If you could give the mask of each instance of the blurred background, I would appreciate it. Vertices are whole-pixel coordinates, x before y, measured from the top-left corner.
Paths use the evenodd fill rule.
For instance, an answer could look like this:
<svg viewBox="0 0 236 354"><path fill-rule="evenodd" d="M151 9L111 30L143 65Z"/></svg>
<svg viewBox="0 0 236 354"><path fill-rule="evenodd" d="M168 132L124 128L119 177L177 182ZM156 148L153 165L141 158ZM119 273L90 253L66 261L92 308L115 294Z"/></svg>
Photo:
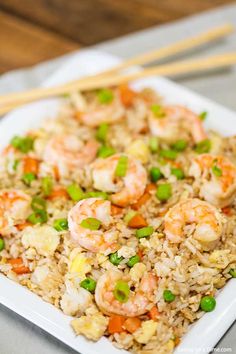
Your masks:
<svg viewBox="0 0 236 354"><path fill-rule="evenodd" d="M88 46L156 25L162 24L213 8L235 2L234 0L0 0L0 74L13 69L32 65L44 60L50 59L82 47Z"/></svg>

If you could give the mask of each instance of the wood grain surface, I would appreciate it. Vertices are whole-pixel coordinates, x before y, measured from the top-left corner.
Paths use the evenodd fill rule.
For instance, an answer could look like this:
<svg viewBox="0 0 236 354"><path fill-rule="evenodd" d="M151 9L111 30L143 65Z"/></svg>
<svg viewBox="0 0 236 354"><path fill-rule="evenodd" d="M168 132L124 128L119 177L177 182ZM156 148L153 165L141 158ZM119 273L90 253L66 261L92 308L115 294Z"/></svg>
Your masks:
<svg viewBox="0 0 236 354"><path fill-rule="evenodd" d="M232 2L233 0L139 0L0 0L0 72L23 66L27 66L65 53L79 47L93 44L139 30L178 19L182 17Z"/></svg>

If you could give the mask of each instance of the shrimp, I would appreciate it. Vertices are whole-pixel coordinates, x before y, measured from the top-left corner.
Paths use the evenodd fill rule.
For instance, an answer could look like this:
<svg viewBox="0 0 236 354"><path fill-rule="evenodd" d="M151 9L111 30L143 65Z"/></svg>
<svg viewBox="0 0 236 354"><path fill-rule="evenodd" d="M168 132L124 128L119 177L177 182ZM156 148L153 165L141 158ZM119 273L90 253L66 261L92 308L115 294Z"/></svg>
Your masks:
<svg viewBox="0 0 236 354"><path fill-rule="evenodd" d="M221 156L215 156L208 154L202 154L194 159L190 168L189 174L199 181L201 185L200 190L200 196L217 207L221 208L226 206L232 203L236 195L236 167L230 160L225 157Z"/></svg>
<svg viewBox="0 0 236 354"><path fill-rule="evenodd" d="M108 104L102 104L97 101L97 99L92 102L88 107L86 112L79 113L78 118L84 124L90 127L96 127L103 123L107 123L111 124L115 123L119 121L124 117L125 117L125 109L121 102L119 95L116 93L114 93L114 98L112 102Z"/></svg>
<svg viewBox="0 0 236 354"><path fill-rule="evenodd" d="M193 235L194 238L204 245L209 246L213 245L220 238L222 231L222 224L223 218L219 212L215 207L208 203L196 198L188 199L181 201L171 208L170 208L164 218L164 231L167 237L171 242L176 243L181 243L184 239L184 235L186 225L195 224L195 229Z"/></svg>
<svg viewBox="0 0 236 354"><path fill-rule="evenodd" d="M154 293L157 288L157 279L154 274L150 272L144 274L138 285L135 290L130 291L129 298L127 302L120 302L115 298L114 294L114 290L116 285L118 281L122 280L128 283L130 279L129 275L124 275L122 271L116 270L110 270L105 273L98 279L96 288L95 293L95 300L97 305L102 312L107 315L116 314L124 316L133 317L139 316L146 313L149 309L148 306L152 303L151 299Z"/></svg>
<svg viewBox="0 0 236 354"><path fill-rule="evenodd" d="M30 213L31 197L25 193L19 190L2 190L0 193L0 234L3 236L8 236L15 231L14 226L21 223L25 221L29 214Z"/></svg>
<svg viewBox="0 0 236 354"><path fill-rule="evenodd" d="M111 205L110 201L105 200L98 198L89 198L80 201L69 211L68 218L68 223L70 232L72 239L82 247L94 253L99 252L106 252L110 253L117 250L117 232L110 230L106 230L112 222L111 211ZM88 229L81 226L81 222L88 218L94 218L98 219L101 223L103 229L93 230Z"/></svg>
<svg viewBox="0 0 236 354"><path fill-rule="evenodd" d="M186 131L193 139L195 143L197 143L207 138L206 134L203 127L202 122L199 117L195 113L188 109L184 107L176 105L163 107L161 113L163 116L159 117L155 116L154 112L151 112L148 119L151 132L153 135L164 139L170 142L177 140L181 135L181 138Z"/></svg>
<svg viewBox="0 0 236 354"><path fill-rule="evenodd" d="M92 173L94 188L100 190L108 192L113 192L111 197L111 201L115 204L123 207L136 202L143 195L147 182L147 173L145 169L142 165L140 161L130 156L121 154L117 154L112 156L105 159L97 160L93 165ZM126 175L123 177L116 177L115 172L118 162L121 156L127 156L128 160Z"/></svg>
<svg viewBox="0 0 236 354"><path fill-rule="evenodd" d="M72 171L77 168L85 165L91 162L95 159L96 155L99 145L95 140L91 140L84 144L77 136L73 135L65 135L57 135L51 138L46 147L44 153L44 159L48 164L56 166L59 168L60 174L64 175L68 171Z"/></svg>

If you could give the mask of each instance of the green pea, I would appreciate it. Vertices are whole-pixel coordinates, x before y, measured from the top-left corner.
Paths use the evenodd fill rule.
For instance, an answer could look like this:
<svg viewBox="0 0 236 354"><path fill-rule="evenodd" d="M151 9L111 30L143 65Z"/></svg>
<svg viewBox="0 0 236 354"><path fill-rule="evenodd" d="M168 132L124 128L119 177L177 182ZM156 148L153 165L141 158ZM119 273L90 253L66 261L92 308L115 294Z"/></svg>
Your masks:
<svg viewBox="0 0 236 354"><path fill-rule="evenodd" d="M36 196L32 198L31 206L34 211L43 210L47 209L46 208L46 200L40 197Z"/></svg>
<svg viewBox="0 0 236 354"><path fill-rule="evenodd" d="M166 183L164 184L162 184L157 187L156 196L159 200L163 202L168 200L171 197L172 193L172 188L170 184Z"/></svg>
<svg viewBox="0 0 236 354"><path fill-rule="evenodd" d="M204 311L206 312L210 312L214 310L216 305L216 301L214 297L212 296L206 296L202 297L200 304L200 308Z"/></svg>
<svg viewBox="0 0 236 354"><path fill-rule="evenodd" d="M184 173L182 169L178 168L171 168L171 174L175 176L176 176L177 179L180 180L184 178Z"/></svg>
<svg viewBox="0 0 236 354"><path fill-rule="evenodd" d="M151 151L151 152L156 153L158 150L159 145L158 140L156 137L151 137L149 141L149 147Z"/></svg>
<svg viewBox="0 0 236 354"><path fill-rule="evenodd" d="M93 279L88 277L86 278L82 281L80 282L80 286L88 291L92 293L94 293L96 286L96 281Z"/></svg>
<svg viewBox="0 0 236 354"><path fill-rule="evenodd" d="M41 181L43 194L46 196L49 196L51 194L53 187L53 182L51 177L49 176L47 176L41 179L43 180Z"/></svg>
<svg viewBox="0 0 236 354"><path fill-rule="evenodd" d="M222 175L222 169L220 168L216 165L215 164L212 168L212 171L216 177L221 177Z"/></svg>
<svg viewBox="0 0 236 354"><path fill-rule="evenodd" d="M115 299L122 303L126 303L127 302L129 298L130 290L128 283L124 282L126 281L118 280L116 284L113 292Z"/></svg>
<svg viewBox="0 0 236 354"><path fill-rule="evenodd" d="M98 127L98 129L96 133L96 138L100 141L104 143L106 140L107 135L109 128L108 124L104 123L102 124Z"/></svg>
<svg viewBox="0 0 236 354"><path fill-rule="evenodd" d="M75 183L71 184L71 185L67 187L67 192L72 200L74 201L78 201L82 199L83 199L84 195L84 193L81 188L76 184Z"/></svg>
<svg viewBox="0 0 236 354"><path fill-rule="evenodd" d="M156 167L152 167L150 171L150 177L152 182L156 182L163 177L163 175L160 169L161 168Z"/></svg>
<svg viewBox="0 0 236 354"><path fill-rule="evenodd" d="M99 229L101 225L101 221L95 218L90 217L85 219L79 224L83 227L87 229L93 230L97 230Z"/></svg>
<svg viewBox="0 0 236 354"><path fill-rule="evenodd" d="M153 104L151 107L152 112L154 113L155 117L160 118L166 117L164 116L166 115L161 105L157 104Z"/></svg>
<svg viewBox="0 0 236 354"><path fill-rule="evenodd" d="M200 120L204 121L207 117L208 113L207 111L204 111L200 113L199 116Z"/></svg>
<svg viewBox="0 0 236 354"><path fill-rule="evenodd" d="M164 301L170 303L174 301L176 296L171 292L173 291L168 290L164 290L163 295Z"/></svg>
<svg viewBox="0 0 236 354"><path fill-rule="evenodd" d="M47 222L48 218L47 212L44 210L37 210L28 217L27 220L28 221L32 224L42 224Z"/></svg>
<svg viewBox="0 0 236 354"><path fill-rule="evenodd" d="M15 148L23 153L27 153L31 150L33 150L34 140L30 137L24 137L16 136L11 140L10 144Z"/></svg>
<svg viewBox="0 0 236 354"><path fill-rule="evenodd" d="M127 263L127 264L130 268L134 266L136 264L140 262L140 257L137 255L135 255L131 257Z"/></svg>
<svg viewBox="0 0 236 354"><path fill-rule="evenodd" d="M124 258L122 256L120 257L118 256L118 252L115 252L109 255L109 259L112 264L116 266L118 266Z"/></svg>
<svg viewBox="0 0 236 354"><path fill-rule="evenodd" d="M182 139L179 140L177 140L174 144L173 143L171 147L175 150L179 152L180 152L184 151L187 147L187 141Z"/></svg>

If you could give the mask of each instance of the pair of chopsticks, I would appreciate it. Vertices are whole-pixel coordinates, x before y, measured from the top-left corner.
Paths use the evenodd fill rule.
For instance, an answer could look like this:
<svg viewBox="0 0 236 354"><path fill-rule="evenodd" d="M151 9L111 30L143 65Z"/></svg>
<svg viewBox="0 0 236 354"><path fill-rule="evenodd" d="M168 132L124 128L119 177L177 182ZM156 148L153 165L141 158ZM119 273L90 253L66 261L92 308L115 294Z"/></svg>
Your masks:
<svg viewBox="0 0 236 354"><path fill-rule="evenodd" d="M146 68L140 71L129 73L123 73L122 71L136 65L143 65L158 60L171 57L172 56L200 46L224 37L234 31L232 24L226 24L222 26L214 28L208 31L195 36L170 45L129 59L111 69L96 75L87 77L60 85L48 88L38 88L23 92L4 95L0 96L0 115L8 112L14 108L21 105L35 100L57 96L77 90L84 91L123 84L133 80L155 75L164 75L173 76L181 74L192 73L207 70L220 68L236 64L236 53L228 53L204 58L200 58L182 61Z"/></svg>

